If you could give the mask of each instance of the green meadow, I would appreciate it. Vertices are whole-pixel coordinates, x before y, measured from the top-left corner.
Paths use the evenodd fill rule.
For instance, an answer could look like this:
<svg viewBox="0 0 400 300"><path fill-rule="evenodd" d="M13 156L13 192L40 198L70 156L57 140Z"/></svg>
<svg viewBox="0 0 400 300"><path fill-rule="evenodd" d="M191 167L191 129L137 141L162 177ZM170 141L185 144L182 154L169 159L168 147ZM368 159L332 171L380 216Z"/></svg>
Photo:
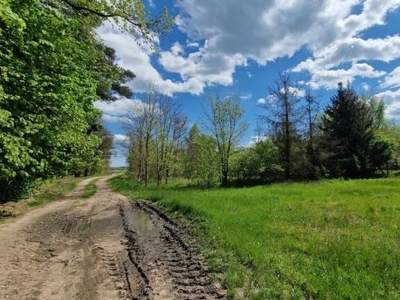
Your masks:
<svg viewBox="0 0 400 300"><path fill-rule="evenodd" d="M155 187L142 188L126 175L110 180L113 188L133 198L154 201L172 215L189 221L200 240L201 250L206 256L211 267L223 283L231 299L400 299L400 180L395 178L345 181L338 180L303 183L277 184L247 188L204 189L175 186L159 188Z"/></svg>

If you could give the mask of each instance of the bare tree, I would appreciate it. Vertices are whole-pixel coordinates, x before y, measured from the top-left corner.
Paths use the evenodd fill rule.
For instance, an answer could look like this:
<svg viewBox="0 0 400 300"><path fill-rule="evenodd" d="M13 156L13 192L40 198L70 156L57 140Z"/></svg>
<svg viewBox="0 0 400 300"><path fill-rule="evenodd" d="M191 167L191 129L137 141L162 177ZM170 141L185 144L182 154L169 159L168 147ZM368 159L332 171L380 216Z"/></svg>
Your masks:
<svg viewBox="0 0 400 300"><path fill-rule="evenodd" d="M318 110L318 104L313 94L312 93L310 88L308 87L306 90L304 99L305 98L306 105L305 109L306 113L307 130L306 134L307 142L307 153L312 156L314 155L315 140L316 130L316 122Z"/></svg>
<svg viewBox="0 0 400 300"><path fill-rule="evenodd" d="M182 143L187 126L187 119L181 112L181 108L179 104L171 98L156 92L153 87L150 86L141 101L133 101L131 106L125 116L123 125L129 138L129 149L128 154L129 168L137 173L137 180L146 186L152 178L160 185L163 179L167 183L172 169L173 170L176 153Z"/></svg>
<svg viewBox="0 0 400 300"><path fill-rule="evenodd" d="M182 114L180 104L169 97L160 97L158 105L159 103L158 121L156 135L157 163L156 161L157 177L157 185L160 185L163 179L165 183L168 183L169 176L174 165L174 160L176 152L182 144L184 136L187 130L187 117Z"/></svg>
<svg viewBox="0 0 400 300"><path fill-rule="evenodd" d="M205 120L205 128L213 137L215 139L218 151L220 163L221 181L222 186L226 186L228 182L229 166L229 159L235 147L246 132L248 125L243 121L244 112L240 102L240 95L237 93L232 96L223 98L219 93L213 95L209 95L207 100L207 105L204 110Z"/></svg>
<svg viewBox="0 0 400 300"><path fill-rule="evenodd" d="M159 95L152 89L151 88L145 93L141 102L137 101L133 103L126 113L125 120L123 126L129 138L130 143L129 156L129 167L132 169L136 169L137 175L137 180L141 182L146 186L149 182L150 171L149 173L151 153L150 154L151 143L154 136L157 122L157 104L159 100Z"/></svg>
<svg viewBox="0 0 400 300"><path fill-rule="evenodd" d="M269 86L269 94L267 103L264 106L268 112L268 115L262 116L262 119L266 121L269 126L270 131L279 149L282 156L282 163L284 170L286 180L290 179L292 175L293 163L293 148L294 142L298 137L298 127L299 127L304 115L304 109L300 106L301 99L298 88L294 87L291 81L289 73L280 73L274 85Z"/></svg>

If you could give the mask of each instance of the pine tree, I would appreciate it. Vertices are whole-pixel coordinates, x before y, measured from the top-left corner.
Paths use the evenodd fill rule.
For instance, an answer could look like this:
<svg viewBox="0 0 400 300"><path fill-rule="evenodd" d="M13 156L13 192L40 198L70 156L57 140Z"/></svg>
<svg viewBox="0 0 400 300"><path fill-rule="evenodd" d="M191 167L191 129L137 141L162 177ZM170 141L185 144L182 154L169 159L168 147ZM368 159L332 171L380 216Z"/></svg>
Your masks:
<svg viewBox="0 0 400 300"><path fill-rule="evenodd" d="M336 95L331 98L331 104L326 107L322 122L322 128L324 141L323 147L327 154L325 164L330 176L336 177L343 176L353 178L367 177L377 170L382 161L387 159L387 147L380 142L376 144L376 138L374 134L374 127L375 121L373 111L367 101L359 98L357 94L349 84L346 88L339 82L339 87Z"/></svg>

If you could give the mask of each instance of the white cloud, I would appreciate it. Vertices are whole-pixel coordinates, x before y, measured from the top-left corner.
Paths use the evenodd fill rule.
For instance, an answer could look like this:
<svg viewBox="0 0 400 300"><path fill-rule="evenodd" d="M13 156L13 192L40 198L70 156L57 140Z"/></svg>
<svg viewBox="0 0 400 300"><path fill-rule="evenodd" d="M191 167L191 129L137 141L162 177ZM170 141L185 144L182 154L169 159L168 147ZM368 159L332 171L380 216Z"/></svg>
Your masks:
<svg viewBox="0 0 400 300"><path fill-rule="evenodd" d="M96 101L94 104L95 107L101 110L104 114L112 116L123 116L128 114L133 111L136 111L138 108L143 106L143 104L140 100L136 99L132 99L122 98L113 102Z"/></svg>
<svg viewBox="0 0 400 300"><path fill-rule="evenodd" d="M191 42L188 40L185 42L187 43L187 47L194 48L199 48L200 46L200 44L196 42Z"/></svg>
<svg viewBox="0 0 400 300"><path fill-rule="evenodd" d="M361 86L364 91L369 91L371 88L371 86L366 83L362 83Z"/></svg>
<svg viewBox="0 0 400 300"><path fill-rule="evenodd" d="M400 0L328 0L312 1L296 0L276 1L254 0L243 1L235 0L218 1L212 0L178 0L176 4L180 12L174 21L179 29L188 36L184 44L176 43L169 48L156 53L148 46L139 45L130 34L123 34L112 28L111 24L105 24L97 31L107 44L116 49L120 65L135 72L138 77L129 84L136 91L143 91L149 84L153 84L158 91L169 95L180 92L186 92L196 95L202 94L205 88L216 84L227 86L234 84L233 76L238 66L246 66L252 59L262 66L280 57L290 57L302 48L310 52L310 58L293 69L297 72L308 72L311 76L310 86L314 88L322 87L335 88L338 81L351 82L358 76L369 78L376 78L384 75L383 70L374 70L368 60L390 62L400 57L400 36L396 35L379 38L363 38L364 31L375 26L383 26L388 13L400 7ZM179 75L180 79L174 80L166 79L159 73L165 70ZM159 54L158 62L164 70L157 70L152 64L152 58Z"/></svg>
<svg viewBox="0 0 400 300"><path fill-rule="evenodd" d="M243 94L239 94L239 98L242 100L248 100L252 98L254 96L250 93L247 93Z"/></svg>
<svg viewBox="0 0 400 300"><path fill-rule="evenodd" d="M113 123L129 124L132 122L132 118L136 115L142 113L144 104L140 99L132 99L122 98L113 102L109 102L99 101L94 102L94 106L102 111L103 113L102 119L104 122Z"/></svg>
<svg viewBox="0 0 400 300"><path fill-rule="evenodd" d="M196 80L203 86L213 84L230 85L233 81L233 74L235 71L236 66L245 64L245 59L240 55L229 55L216 51L209 51L207 44L197 51L186 56L184 56L177 52L174 45L170 51L165 51L161 52L159 62L163 67L167 71L180 74L183 81Z"/></svg>
<svg viewBox="0 0 400 300"><path fill-rule="evenodd" d="M386 74L386 72L376 70L371 66L365 63L360 63L358 64L353 64L350 68L346 69L326 69L322 68L313 70L311 78L309 84L311 88L325 88L332 89L336 88L339 82L348 83L346 82L352 83L355 77L358 76L366 78L377 78L382 76Z"/></svg>
<svg viewBox="0 0 400 300"><path fill-rule="evenodd" d="M386 77L384 81L381 85L384 89L385 88L392 87L390 88L400 87L400 67L397 67ZM400 48L400 47L398 48L399 50Z"/></svg>
<svg viewBox="0 0 400 300"><path fill-rule="evenodd" d="M183 47L179 42L175 42L171 48L171 52L175 55L179 55L184 53L184 51Z"/></svg>
<svg viewBox="0 0 400 300"><path fill-rule="evenodd" d="M398 89L393 91L391 90L387 90L382 92L378 94L375 96L384 100L386 105L385 114L386 112L386 117L390 119L396 119L399 117L400 113L400 89Z"/></svg>
<svg viewBox="0 0 400 300"><path fill-rule="evenodd" d="M128 84L136 92L142 92L146 90L150 84L154 86L157 91L169 95L178 92L186 92L198 95L202 93L205 86L203 82L194 78L189 78L186 80L179 82L175 82L169 79L165 80L151 63L151 56L155 54L154 50L148 45L141 43L142 41L137 41L134 37L127 33L123 33L116 29L109 23L104 23L97 31L100 36L107 45L115 49L118 60L118 64L124 68L131 70L135 73L136 78ZM175 53L180 51L177 43L173 49ZM159 40L156 39L153 41L157 44Z"/></svg>
<svg viewBox="0 0 400 300"><path fill-rule="evenodd" d="M124 142L129 140L129 137L126 135L120 134L116 134L114 135L113 136L113 140L116 142Z"/></svg>
<svg viewBox="0 0 400 300"><path fill-rule="evenodd" d="M305 91L296 87L289 87L288 90L289 94L290 94L297 97L304 97L306 93L305 92ZM282 88L281 87L280 93L284 93L284 89Z"/></svg>
<svg viewBox="0 0 400 300"><path fill-rule="evenodd" d="M314 87L330 87L335 86L339 75L343 74L346 78L340 78L340 81L353 81L355 76L374 77L383 75L380 70L364 72L362 66L366 60L378 60L387 62L399 58L400 36L391 36L379 39L363 39L362 35L365 30L378 25L383 25L387 14L400 6L400 0L352 0L342 1L324 0L311 2L302 0L272 1L257 0L245 1L230 0L226 2L211 0L196 1L190 0L182 0L177 3L182 11L176 22L180 30L184 32L194 41L208 41L203 54L197 59L197 64L209 65L206 61L206 57L212 53L223 59L227 56L241 57L238 61L232 61L229 67L225 66L224 70L229 70L226 75L231 75L234 70L234 65L245 64L248 59L253 59L262 65L279 57L290 56L303 47L311 52L312 58L298 66L295 71L308 71L313 77L312 82ZM350 63L348 70L336 71L344 63ZM357 14L353 12L357 5L361 12ZM325 81L330 77L335 81L329 84ZM173 70L169 65L170 70L181 72L181 68L177 67ZM171 64L178 63L179 59L171 60ZM189 65L190 57L183 60ZM232 82L225 78L223 82Z"/></svg>
<svg viewBox="0 0 400 300"><path fill-rule="evenodd" d="M265 98L262 98L258 99L257 103L260 105L265 105L266 103L266 99Z"/></svg>

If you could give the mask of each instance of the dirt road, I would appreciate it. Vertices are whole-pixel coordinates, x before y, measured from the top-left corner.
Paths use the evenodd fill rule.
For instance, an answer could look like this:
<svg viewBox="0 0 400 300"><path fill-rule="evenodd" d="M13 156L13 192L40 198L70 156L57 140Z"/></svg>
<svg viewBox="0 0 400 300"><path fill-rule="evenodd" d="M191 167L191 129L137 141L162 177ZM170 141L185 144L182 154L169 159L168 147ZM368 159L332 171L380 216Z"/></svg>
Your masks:
<svg viewBox="0 0 400 300"><path fill-rule="evenodd" d="M88 200L79 199L78 195L87 182L82 182L70 196L35 210L11 222L0 225L0 299L58 299L63 300L80 299L84 300L131 299L225 299L225 293L212 283L211 276L202 260L189 245L186 233L159 211L151 206L130 201L125 197L111 191L106 184L107 177L97 181L97 193Z"/></svg>

